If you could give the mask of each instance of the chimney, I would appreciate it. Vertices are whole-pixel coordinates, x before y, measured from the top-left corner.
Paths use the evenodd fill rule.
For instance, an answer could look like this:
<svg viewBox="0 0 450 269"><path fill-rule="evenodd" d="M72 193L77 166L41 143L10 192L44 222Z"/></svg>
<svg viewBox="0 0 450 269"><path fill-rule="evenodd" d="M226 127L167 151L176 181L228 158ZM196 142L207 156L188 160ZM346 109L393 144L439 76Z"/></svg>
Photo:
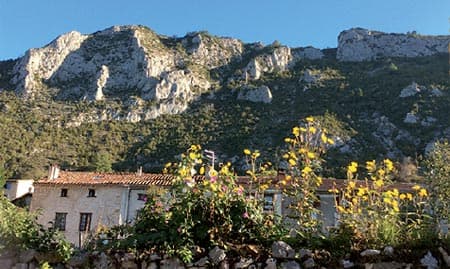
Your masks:
<svg viewBox="0 0 450 269"><path fill-rule="evenodd" d="M58 178L59 177L60 167L55 164L54 164L49 167L48 178L48 180L53 180Z"/></svg>
<svg viewBox="0 0 450 269"><path fill-rule="evenodd" d="M142 166L140 166L137 172L137 174L138 176L142 176Z"/></svg>

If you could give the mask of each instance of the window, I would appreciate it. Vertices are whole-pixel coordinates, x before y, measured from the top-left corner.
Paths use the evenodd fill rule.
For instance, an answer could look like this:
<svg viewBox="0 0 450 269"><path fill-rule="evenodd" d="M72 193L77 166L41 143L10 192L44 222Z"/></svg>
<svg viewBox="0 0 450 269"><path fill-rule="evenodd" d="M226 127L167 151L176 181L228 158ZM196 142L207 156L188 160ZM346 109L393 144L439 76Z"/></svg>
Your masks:
<svg viewBox="0 0 450 269"><path fill-rule="evenodd" d="M61 188L61 192L60 196L63 197L67 197L68 191L68 189L63 188L62 190Z"/></svg>
<svg viewBox="0 0 450 269"><path fill-rule="evenodd" d="M67 213L61 213L57 212L55 215L55 219L54 226L55 229L61 231L65 231L66 221Z"/></svg>
<svg viewBox="0 0 450 269"><path fill-rule="evenodd" d="M89 231L91 227L90 227L91 225L92 213L80 213L80 218L79 231Z"/></svg>
<svg viewBox="0 0 450 269"><path fill-rule="evenodd" d="M266 212L273 212L274 210L274 194L272 193L264 193L264 202L263 211Z"/></svg>
<svg viewBox="0 0 450 269"><path fill-rule="evenodd" d="M147 194L139 193L138 192L138 196L137 200L143 201L146 202L147 200Z"/></svg>
<svg viewBox="0 0 450 269"><path fill-rule="evenodd" d="M95 189L88 189L88 197L96 197Z"/></svg>

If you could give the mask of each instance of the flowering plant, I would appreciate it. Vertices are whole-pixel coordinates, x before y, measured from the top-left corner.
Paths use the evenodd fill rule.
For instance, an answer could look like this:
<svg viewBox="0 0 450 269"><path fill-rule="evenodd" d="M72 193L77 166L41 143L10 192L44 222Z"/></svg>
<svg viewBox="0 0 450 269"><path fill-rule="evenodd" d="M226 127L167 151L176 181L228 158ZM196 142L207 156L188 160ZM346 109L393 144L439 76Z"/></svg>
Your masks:
<svg viewBox="0 0 450 269"><path fill-rule="evenodd" d="M243 186L239 185L229 163L225 164L217 171L214 166L205 164L202 158L202 151L200 146L194 144L183 156L179 163L166 165L166 172L173 172L175 177L172 186L165 191L151 192L146 205L139 215L136 221L136 232L141 235L137 238L139 248L147 248L151 246L170 255L174 254L180 256L185 261L190 261L196 253L196 250L218 246L230 250L236 249L241 245L258 243L263 245L274 236L277 230L273 217L263 214L260 200L253 195L246 195Z"/></svg>
<svg viewBox="0 0 450 269"><path fill-rule="evenodd" d="M389 159L385 159L382 163L378 163L374 160L366 162L366 172L367 176L362 180L358 180L358 162L351 162L347 168L347 179L345 183L345 187L340 189L335 186L329 191L335 193L337 197L335 204L339 217L340 231L350 229L352 234L353 248L357 249L367 247L380 247L384 245L398 245L406 240L417 239L421 236L425 223L428 218L425 207L428 194L426 189L418 185L414 185L410 191L402 190L392 187L392 180L395 169L394 164Z"/></svg>

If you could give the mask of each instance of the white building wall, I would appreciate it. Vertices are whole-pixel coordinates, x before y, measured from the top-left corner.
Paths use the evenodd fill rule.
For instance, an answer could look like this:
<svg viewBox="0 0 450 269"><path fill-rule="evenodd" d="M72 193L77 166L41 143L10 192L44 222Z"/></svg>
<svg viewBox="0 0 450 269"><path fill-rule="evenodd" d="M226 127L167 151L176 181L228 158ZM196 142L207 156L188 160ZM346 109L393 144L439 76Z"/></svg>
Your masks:
<svg viewBox="0 0 450 269"><path fill-rule="evenodd" d="M76 246L80 246L88 234L79 231L80 217L80 213L92 213L90 232L95 232L100 225L111 226L120 224L122 203L122 196L124 187L120 186L99 185L87 186L71 185L67 186L53 185L36 185L31 205L31 211L42 210L38 218L38 222L46 227L50 227L55 218L55 213L67 213L66 226L64 234L68 240ZM88 197L88 189L95 189L96 197ZM67 197L61 197L61 188L68 188Z"/></svg>
<svg viewBox="0 0 450 269"><path fill-rule="evenodd" d="M33 185L34 180L30 179L18 179L16 180L7 180L6 182L6 186L5 193L8 199L11 200L22 196L25 194L29 193L33 193L34 188Z"/></svg>

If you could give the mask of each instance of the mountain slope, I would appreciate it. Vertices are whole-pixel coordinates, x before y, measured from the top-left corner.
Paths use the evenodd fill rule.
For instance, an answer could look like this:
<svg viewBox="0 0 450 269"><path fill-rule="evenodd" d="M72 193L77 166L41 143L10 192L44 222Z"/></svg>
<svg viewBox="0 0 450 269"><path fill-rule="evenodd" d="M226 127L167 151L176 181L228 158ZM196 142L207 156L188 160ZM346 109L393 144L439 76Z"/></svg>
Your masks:
<svg viewBox="0 0 450 269"><path fill-rule="evenodd" d="M141 165L146 170L158 171L162 165L194 143L203 145L219 153L220 161L232 160L238 168L244 164L241 154L243 147L258 148L264 152L263 156L282 166L277 160L283 148L283 139L302 118L312 114L333 134L337 144L328 152L326 173L335 173L350 160L376 158L387 156L400 162L407 156L417 158L433 140L450 137L450 115L448 108L450 97L448 54L442 51L450 37L426 37L415 35L385 34L356 28L340 33L338 49L291 48L275 43L266 47L259 43L245 44L236 39L216 37L204 32L191 33L181 38L160 36L143 26L118 26L89 35L73 32L61 36L44 48L30 50L20 59L0 62L0 122L1 159L10 176L33 177L41 175L49 162L56 162L68 169L91 169L97 152L109 154L116 170L134 170Z"/></svg>

